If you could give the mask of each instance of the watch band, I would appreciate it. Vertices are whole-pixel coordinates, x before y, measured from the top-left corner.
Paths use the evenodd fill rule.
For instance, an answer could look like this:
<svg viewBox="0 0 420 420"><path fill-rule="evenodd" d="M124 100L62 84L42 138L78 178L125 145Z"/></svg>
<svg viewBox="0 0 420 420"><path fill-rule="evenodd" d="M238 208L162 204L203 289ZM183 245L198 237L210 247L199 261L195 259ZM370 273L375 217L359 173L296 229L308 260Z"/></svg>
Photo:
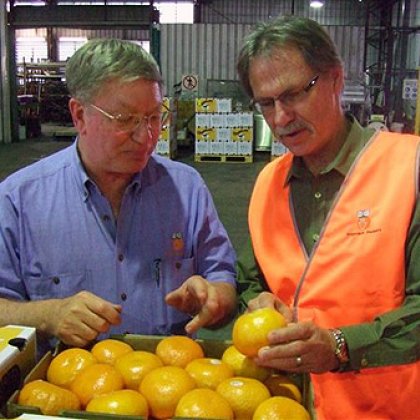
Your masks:
<svg viewBox="0 0 420 420"><path fill-rule="evenodd" d="M342 369L349 361L349 357L347 345L345 339L343 332L339 329L331 329L330 331L335 341L335 350L334 350L336 358L338 359L339 363L340 366L338 370Z"/></svg>

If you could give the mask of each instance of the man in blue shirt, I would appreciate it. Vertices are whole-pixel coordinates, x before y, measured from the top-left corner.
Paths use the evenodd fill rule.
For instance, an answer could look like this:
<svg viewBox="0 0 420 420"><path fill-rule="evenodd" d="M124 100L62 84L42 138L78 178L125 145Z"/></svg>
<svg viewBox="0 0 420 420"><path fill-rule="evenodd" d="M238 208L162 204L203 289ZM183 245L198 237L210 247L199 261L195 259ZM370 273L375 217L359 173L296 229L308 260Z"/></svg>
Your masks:
<svg viewBox="0 0 420 420"><path fill-rule="evenodd" d="M92 40L79 49L68 62L66 73L67 84L71 95L69 106L78 135L77 141L69 147L13 174L0 184L0 324L22 324L36 327L40 335L41 351L47 350L48 338L55 337L71 346L84 346L93 340L115 333L170 334L194 333L201 327L219 325L228 320L236 308L235 269L235 253L215 210L210 194L201 177L193 168L152 154L167 113L162 111L162 80L157 64L151 56L133 43L116 40Z"/></svg>

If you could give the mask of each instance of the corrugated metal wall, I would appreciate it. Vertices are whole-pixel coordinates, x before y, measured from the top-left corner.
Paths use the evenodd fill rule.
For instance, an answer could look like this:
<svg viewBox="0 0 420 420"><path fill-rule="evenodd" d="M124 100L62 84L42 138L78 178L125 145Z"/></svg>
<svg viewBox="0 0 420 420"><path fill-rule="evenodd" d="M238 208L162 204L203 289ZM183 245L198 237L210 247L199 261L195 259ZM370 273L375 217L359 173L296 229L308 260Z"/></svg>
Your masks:
<svg viewBox="0 0 420 420"><path fill-rule="evenodd" d="M174 25L161 25L161 65L169 96L173 94L173 86L181 81L183 75L194 74L199 76L199 94L204 96L206 92L206 83L208 79L231 80L237 80L235 64L244 37L251 29L251 25L235 24L212 24ZM326 28L337 45L339 53L344 61L346 69L346 76L351 79L360 80L362 73L364 42L364 27L350 27L330 26Z"/></svg>
<svg viewBox="0 0 420 420"><path fill-rule="evenodd" d="M253 24L259 21L266 20L280 15L291 14L313 18L322 24L329 25L350 25L363 26L364 20L365 4L356 0L328 0L322 9L314 9L309 7L309 0L238 0L234 1L230 0L213 0L205 3L201 6L201 22L206 23L232 23Z"/></svg>

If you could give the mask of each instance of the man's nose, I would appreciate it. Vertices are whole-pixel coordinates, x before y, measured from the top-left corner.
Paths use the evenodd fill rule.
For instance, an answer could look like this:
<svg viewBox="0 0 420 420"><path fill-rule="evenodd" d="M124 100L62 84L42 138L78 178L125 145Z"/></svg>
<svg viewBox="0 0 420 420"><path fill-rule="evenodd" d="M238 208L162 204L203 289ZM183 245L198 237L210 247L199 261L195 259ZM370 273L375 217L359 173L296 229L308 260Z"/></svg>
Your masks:
<svg viewBox="0 0 420 420"><path fill-rule="evenodd" d="M281 101L277 99L277 100L274 101L274 106L273 121L275 125L276 126L280 127L284 127L294 120L295 116L293 109L284 105Z"/></svg>
<svg viewBox="0 0 420 420"><path fill-rule="evenodd" d="M153 141L153 133L150 125L147 121L143 121L133 132L131 137L134 142L141 144L145 144L149 143Z"/></svg>

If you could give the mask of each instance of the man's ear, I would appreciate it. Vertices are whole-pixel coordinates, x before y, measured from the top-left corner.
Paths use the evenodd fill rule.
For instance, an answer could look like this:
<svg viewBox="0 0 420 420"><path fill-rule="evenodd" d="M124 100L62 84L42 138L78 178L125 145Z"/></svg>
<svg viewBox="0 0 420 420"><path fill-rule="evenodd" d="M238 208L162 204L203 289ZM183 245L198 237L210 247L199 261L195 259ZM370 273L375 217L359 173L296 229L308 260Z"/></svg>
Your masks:
<svg viewBox="0 0 420 420"><path fill-rule="evenodd" d="M337 95L341 95L344 89L344 71L343 66L337 66L331 70L331 73L333 77L334 83L334 88L335 92Z"/></svg>
<svg viewBox="0 0 420 420"><path fill-rule="evenodd" d="M86 130L85 113L85 106L78 100L74 98L70 98L69 103L69 108L74 126L80 135L84 134Z"/></svg>

